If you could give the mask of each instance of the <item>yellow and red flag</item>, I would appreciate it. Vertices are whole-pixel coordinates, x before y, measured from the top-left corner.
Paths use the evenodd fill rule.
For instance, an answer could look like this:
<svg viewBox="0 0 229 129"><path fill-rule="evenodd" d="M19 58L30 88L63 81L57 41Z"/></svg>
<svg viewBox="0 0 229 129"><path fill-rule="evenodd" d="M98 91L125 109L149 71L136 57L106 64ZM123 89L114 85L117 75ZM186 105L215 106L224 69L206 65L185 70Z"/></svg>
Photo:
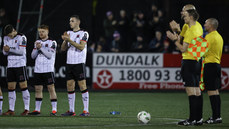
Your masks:
<svg viewBox="0 0 229 129"><path fill-rule="evenodd" d="M206 39L205 39L201 36L194 38L189 45L188 49L188 53L190 54L198 61L202 58L201 76L200 81L200 85L199 85L201 90L203 91L205 88L204 81L203 83L203 78L204 62L204 56L207 51L208 53L208 43Z"/></svg>

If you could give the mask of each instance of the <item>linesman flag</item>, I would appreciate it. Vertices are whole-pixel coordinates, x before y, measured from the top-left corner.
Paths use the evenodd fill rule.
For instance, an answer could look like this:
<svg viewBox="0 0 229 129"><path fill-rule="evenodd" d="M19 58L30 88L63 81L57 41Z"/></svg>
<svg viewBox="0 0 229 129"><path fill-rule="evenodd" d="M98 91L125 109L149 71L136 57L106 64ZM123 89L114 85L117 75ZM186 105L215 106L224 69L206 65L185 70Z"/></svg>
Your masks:
<svg viewBox="0 0 229 129"><path fill-rule="evenodd" d="M202 58L201 76L199 86L202 91L206 88L205 87L203 80L204 63L204 56L207 51L208 53L208 43L206 39L205 39L201 36L194 38L189 45L188 49L188 53L190 54L198 61Z"/></svg>

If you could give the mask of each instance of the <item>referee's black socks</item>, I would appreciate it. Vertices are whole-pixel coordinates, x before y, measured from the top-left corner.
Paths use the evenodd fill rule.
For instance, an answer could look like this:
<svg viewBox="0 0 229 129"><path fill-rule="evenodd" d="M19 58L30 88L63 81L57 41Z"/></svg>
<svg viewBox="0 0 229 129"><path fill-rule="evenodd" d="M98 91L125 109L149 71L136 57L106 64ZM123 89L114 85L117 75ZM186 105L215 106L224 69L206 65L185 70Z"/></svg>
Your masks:
<svg viewBox="0 0 229 129"><path fill-rule="evenodd" d="M213 119L215 119L221 117L221 102L220 95L211 95L210 97L209 95L212 110L212 115Z"/></svg>
<svg viewBox="0 0 229 129"><path fill-rule="evenodd" d="M196 116L195 109L195 103L196 105L195 100L196 96L192 95L187 97L189 97L189 112L190 110L189 118L190 122L191 121L195 120Z"/></svg>
<svg viewBox="0 0 229 129"><path fill-rule="evenodd" d="M198 96L193 95L189 96L189 103L190 115L189 120L191 121L195 120L200 121L198 120L202 119L203 109L203 99L202 95Z"/></svg>
<svg viewBox="0 0 229 129"><path fill-rule="evenodd" d="M196 119L198 122L201 118L202 120L203 108L203 98L202 94L199 96L195 96L196 98L196 112L197 116L196 114Z"/></svg>

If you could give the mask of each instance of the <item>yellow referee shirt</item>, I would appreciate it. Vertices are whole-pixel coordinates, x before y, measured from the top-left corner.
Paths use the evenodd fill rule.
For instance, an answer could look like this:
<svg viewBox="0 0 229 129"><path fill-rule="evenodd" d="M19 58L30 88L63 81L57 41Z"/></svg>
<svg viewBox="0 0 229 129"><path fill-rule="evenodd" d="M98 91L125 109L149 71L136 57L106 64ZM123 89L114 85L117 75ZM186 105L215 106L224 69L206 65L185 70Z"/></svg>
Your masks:
<svg viewBox="0 0 229 129"><path fill-rule="evenodd" d="M184 24L181 31L180 36L184 37L185 32L186 32L189 27L188 24Z"/></svg>
<svg viewBox="0 0 229 129"><path fill-rule="evenodd" d="M184 28L185 30L186 28L186 31L180 34L183 34L184 39L183 42L190 44L193 39L202 35L203 34L203 30L201 24L199 22L195 22L197 23L189 28L190 27L186 24L187 25L183 25L187 27L183 28L185 27L182 28L182 32ZM186 51L187 52L182 53L182 55L183 59L194 60L196 59Z"/></svg>
<svg viewBox="0 0 229 129"><path fill-rule="evenodd" d="M211 32L208 34L207 34L205 38L209 44L209 50L205 55L205 63L216 63L220 64L221 60L222 53L223 47L223 40L220 34L217 31L213 31Z"/></svg>

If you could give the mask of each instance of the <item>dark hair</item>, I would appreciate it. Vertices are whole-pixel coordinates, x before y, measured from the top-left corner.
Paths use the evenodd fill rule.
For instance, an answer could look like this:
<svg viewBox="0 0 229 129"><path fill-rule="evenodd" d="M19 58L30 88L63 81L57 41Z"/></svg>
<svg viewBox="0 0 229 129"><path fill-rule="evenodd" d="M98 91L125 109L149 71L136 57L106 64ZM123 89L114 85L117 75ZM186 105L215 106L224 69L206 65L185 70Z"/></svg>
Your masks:
<svg viewBox="0 0 229 129"><path fill-rule="evenodd" d="M5 26L4 31L4 35L8 35L9 34L13 31L14 27L10 24L9 24Z"/></svg>
<svg viewBox="0 0 229 129"><path fill-rule="evenodd" d="M42 25L39 26L38 29L44 29L49 30L49 26L47 25L42 24Z"/></svg>
<svg viewBox="0 0 229 129"><path fill-rule="evenodd" d="M80 20L79 16L77 15L73 15L69 18L75 18L79 20Z"/></svg>
<svg viewBox="0 0 229 129"><path fill-rule="evenodd" d="M189 16L193 16L193 18L196 22L199 18L199 15L197 11L193 9L189 9L191 10L187 10L187 11L189 15Z"/></svg>

